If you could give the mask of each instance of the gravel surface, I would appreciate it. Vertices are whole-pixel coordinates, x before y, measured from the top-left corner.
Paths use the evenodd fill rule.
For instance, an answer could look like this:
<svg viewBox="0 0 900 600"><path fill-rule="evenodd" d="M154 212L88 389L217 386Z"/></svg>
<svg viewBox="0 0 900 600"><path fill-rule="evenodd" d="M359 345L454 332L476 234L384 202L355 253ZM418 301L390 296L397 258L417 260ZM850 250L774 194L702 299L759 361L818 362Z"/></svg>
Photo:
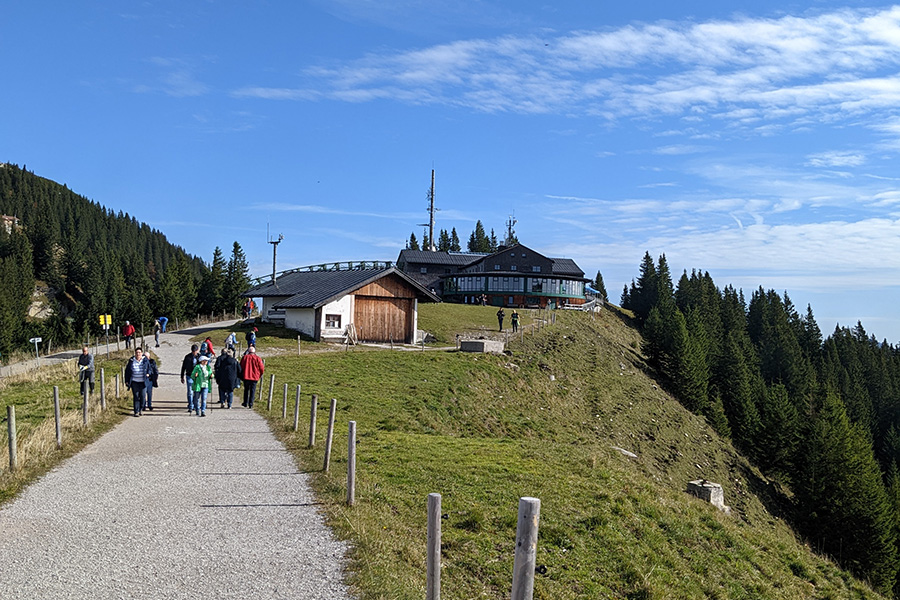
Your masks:
<svg viewBox="0 0 900 600"><path fill-rule="evenodd" d="M159 387L154 392L154 411L126 421L28 488L19 498L0 511L0 598L106 599L233 598L350 599L342 578L346 545L335 540L320 514L305 475L271 433L262 417L236 403L230 411L210 407L205 418L187 414L185 387L179 381L180 360L189 350L188 338L201 330L196 329L183 333L163 333L161 348L155 349L163 361Z"/></svg>

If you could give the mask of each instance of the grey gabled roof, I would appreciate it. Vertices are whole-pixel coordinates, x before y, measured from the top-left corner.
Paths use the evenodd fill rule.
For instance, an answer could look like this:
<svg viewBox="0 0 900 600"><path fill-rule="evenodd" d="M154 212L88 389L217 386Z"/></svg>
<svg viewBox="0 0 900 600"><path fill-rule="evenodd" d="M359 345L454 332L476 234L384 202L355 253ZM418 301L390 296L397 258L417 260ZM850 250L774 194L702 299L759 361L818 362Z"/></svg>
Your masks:
<svg viewBox="0 0 900 600"><path fill-rule="evenodd" d="M486 254L478 253L456 253L435 251L435 252L430 251L403 249L397 259L398 264L410 263L417 264L424 264L461 267L469 264L483 258Z"/></svg>
<svg viewBox="0 0 900 600"><path fill-rule="evenodd" d="M254 287L243 294L244 297L288 297L279 303L273 308L318 308L339 297L356 290L374 281L393 274L408 282L427 301L440 302L439 298L419 283L394 267L383 269L346 270L338 271L309 271L289 273L278 278L275 285L271 281Z"/></svg>
<svg viewBox="0 0 900 600"><path fill-rule="evenodd" d="M553 274L558 275L580 277L584 277L584 273L576 264L573 259L565 258L552 258L549 260L553 261L553 266L552 270Z"/></svg>

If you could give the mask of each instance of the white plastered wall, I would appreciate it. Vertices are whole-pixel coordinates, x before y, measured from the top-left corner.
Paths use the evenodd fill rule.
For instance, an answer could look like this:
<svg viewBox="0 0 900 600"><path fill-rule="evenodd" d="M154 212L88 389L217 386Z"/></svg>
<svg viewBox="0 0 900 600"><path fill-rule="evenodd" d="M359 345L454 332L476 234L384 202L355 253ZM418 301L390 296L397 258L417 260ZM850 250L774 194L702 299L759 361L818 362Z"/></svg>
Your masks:
<svg viewBox="0 0 900 600"><path fill-rule="evenodd" d="M350 295L346 295L322 307L320 328L322 341L334 340L340 338L342 339L348 324L352 322L354 311L354 296ZM340 315L341 319L339 328L327 328L326 323L327 315L333 315L335 314Z"/></svg>
<svg viewBox="0 0 900 600"><path fill-rule="evenodd" d="M285 327L291 329L295 330L311 337L315 336L315 310L311 308L303 309L285 309Z"/></svg>

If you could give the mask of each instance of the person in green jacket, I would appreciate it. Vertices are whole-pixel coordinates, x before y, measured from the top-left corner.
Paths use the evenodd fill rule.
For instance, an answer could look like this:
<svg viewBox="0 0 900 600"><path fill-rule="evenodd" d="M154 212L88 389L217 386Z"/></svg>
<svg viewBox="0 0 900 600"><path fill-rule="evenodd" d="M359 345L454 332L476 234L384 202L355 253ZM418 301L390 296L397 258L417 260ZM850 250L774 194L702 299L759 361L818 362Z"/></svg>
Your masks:
<svg viewBox="0 0 900 600"><path fill-rule="evenodd" d="M197 416L205 416L207 397L213 372L212 368L208 365L209 357L201 355L199 359L200 361L193 369L191 376L193 382L194 398L194 405Z"/></svg>

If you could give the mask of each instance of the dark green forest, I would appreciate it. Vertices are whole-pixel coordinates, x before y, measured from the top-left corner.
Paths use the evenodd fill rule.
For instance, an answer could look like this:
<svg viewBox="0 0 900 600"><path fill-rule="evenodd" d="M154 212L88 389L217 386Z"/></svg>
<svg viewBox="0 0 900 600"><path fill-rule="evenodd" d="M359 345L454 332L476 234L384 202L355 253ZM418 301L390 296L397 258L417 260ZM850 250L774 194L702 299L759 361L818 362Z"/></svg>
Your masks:
<svg viewBox="0 0 900 600"><path fill-rule="evenodd" d="M87 333L100 334L99 314L111 314L114 326L121 327L126 320L149 327L157 316L166 316L173 324L176 319L237 309L242 300L239 295L249 287L249 269L245 255L238 242L233 242L229 258L216 246L211 264L187 253L184 249L169 242L163 234L121 211L115 213L59 184L11 164L0 165L0 214L17 218L16 226L0 227L0 353L5 357L15 350L28 348L28 339L37 335L58 345L84 340ZM48 287L51 317L39 320L27 317L36 283Z"/></svg>
<svg viewBox="0 0 900 600"><path fill-rule="evenodd" d="M633 311L643 334L645 355L672 392L689 410L705 416L719 434L731 440L784 494L795 529L818 551L828 555L884 593L900 597L898 566L900 551L900 350L866 333L861 323L849 328L839 326L825 339L809 306L801 314L787 295L759 288L748 299L734 287L717 288L708 272L685 272L674 285L664 254L655 263L648 252L641 263L639 278L623 290L621 305Z"/></svg>

